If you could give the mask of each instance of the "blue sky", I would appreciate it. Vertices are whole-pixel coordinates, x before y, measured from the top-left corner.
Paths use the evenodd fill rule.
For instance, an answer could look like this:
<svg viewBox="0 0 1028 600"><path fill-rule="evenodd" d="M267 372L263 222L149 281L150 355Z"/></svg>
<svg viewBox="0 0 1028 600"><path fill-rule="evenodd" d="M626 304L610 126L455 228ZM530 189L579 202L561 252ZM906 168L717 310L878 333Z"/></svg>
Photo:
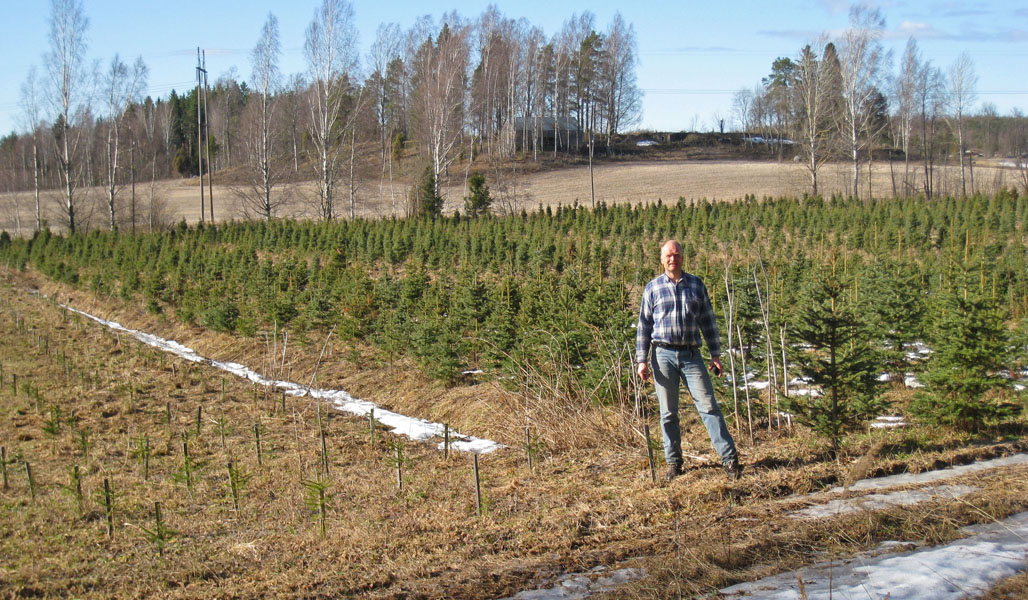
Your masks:
<svg viewBox="0 0 1028 600"><path fill-rule="evenodd" d="M525 18L552 37L572 14L590 11L596 16L597 29L604 30L617 10L635 28L639 51L638 84L645 91L641 127L660 130L710 130L717 116L731 119L732 94L741 88L756 86L778 56L795 57L802 45L824 32L839 32L847 27L849 2L830 0L639 1L625 2L566 0L498 0L492 3L508 18ZM304 32L320 0L180 0L173 2L83 0L88 21L88 56L105 64L117 52L127 64L140 55L150 68L149 95L165 97L172 89L183 90L192 86L197 46L204 48L212 81L234 67L244 80L250 76L249 54L269 11L278 17L283 50L281 69L284 74L304 71L302 51ZM977 2L930 0L883 0L875 3L886 17L885 45L894 50L897 61L909 36L917 38L924 57L946 70L962 51L972 56L978 76L979 102L992 102L1003 115L1016 109L1028 114L1028 5L1022 0L988 0ZM49 2L45 0L0 0L0 135L22 129L18 92L32 64L40 68L47 45ZM396 22L406 30L419 15L429 14L436 19L452 9L468 20L478 17L490 2L467 0L353 0L361 50L366 52L380 23ZM195 23L200 13L206 13L206 24Z"/></svg>

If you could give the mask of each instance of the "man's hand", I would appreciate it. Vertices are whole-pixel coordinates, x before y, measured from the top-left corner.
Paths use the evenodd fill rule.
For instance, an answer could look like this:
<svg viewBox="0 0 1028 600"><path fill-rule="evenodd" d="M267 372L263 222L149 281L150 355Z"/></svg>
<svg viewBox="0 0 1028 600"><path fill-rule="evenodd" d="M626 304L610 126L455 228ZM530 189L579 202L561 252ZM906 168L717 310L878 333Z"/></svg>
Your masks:
<svg viewBox="0 0 1028 600"><path fill-rule="evenodd" d="M642 362L637 364L637 373L641 379L645 382L649 380L650 375L650 371L649 366L646 362Z"/></svg>
<svg viewBox="0 0 1028 600"><path fill-rule="evenodd" d="M720 360L716 358L712 358L709 365L709 369L712 374L716 377L720 378L723 374L723 369Z"/></svg>

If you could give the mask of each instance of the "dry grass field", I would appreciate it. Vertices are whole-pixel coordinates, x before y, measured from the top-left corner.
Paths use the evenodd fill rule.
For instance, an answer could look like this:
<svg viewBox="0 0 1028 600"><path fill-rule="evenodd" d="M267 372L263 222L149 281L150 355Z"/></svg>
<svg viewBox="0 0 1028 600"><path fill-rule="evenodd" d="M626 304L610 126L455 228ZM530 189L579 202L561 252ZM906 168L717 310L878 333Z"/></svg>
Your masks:
<svg viewBox="0 0 1028 600"><path fill-rule="evenodd" d="M809 191L809 173L796 162L724 160L657 160L648 161L596 163L593 179L596 202L633 203L676 202L680 197L689 200L733 201L749 195L757 197L797 197ZM504 212L536 209L540 207L591 203L591 189L588 166L578 165L572 167L528 172L506 169L501 173L505 184L495 185L495 172L487 172L487 182L492 189L495 211ZM154 213L159 224L200 221L199 179L160 180L154 187ZM372 218L403 214L409 183L399 180L392 182L375 179L363 182L358 194L357 216ZM0 194L0 228L13 234L31 231L34 224L34 198L32 193ZM282 186L279 192L288 198L277 214L281 217L306 218L315 214L316 187L310 182ZM214 185L216 221L249 218L237 187ZM975 171L975 188L987 194L1007 186L1018 186L1017 172L983 163ZM81 190L80 219L100 228L106 225L104 191L98 188ZM903 163L875 163L872 174L874 197L893 197L893 182L902 180ZM841 163L827 165L820 176L822 194L846 194L851 182L851 166ZM463 169L452 168L443 188L446 212L463 209ZM145 229L150 211L150 183L136 183L137 224ZM959 169L939 166L937 189L943 194L955 194L959 188ZM61 224L58 195L50 191L42 196L43 216L52 226ZM337 188L340 198L336 211L341 217L349 214L344 185ZM118 201L126 214L132 199L129 188L119 191ZM862 171L861 194L867 196L866 171Z"/></svg>
<svg viewBox="0 0 1028 600"><path fill-rule="evenodd" d="M444 389L421 378L410 364L391 363L367 348L351 349L330 343L321 356L322 340L291 341L283 362L267 340L239 338L175 324L126 304L5 270L0 273L0 433L6 479L0 495L0 597L153 598L498 598L553 584L558 575L601 567L642 569L646 575L605 595L620 598L704 598L726 585L824 560L844 558L890 539L928 545L954 538L958 527L1028 510L1028 480L1021 466L973 475L965 480L981 489L965 498L810 521L788 520L789 494L815 491L853 476L922 471L1027 450L1021 430L967 436L921 427L851 437L840 463L826 460L826 445L799 431L760 428L754 439L739 435L746 474L734 482L712 465L704 430L693 414L685 417L684 447L698 457L674 483L651 482L642 437L622 438L618 422L640 431L642 421L613 409L589 408L573 426L593 426L586 443L568 449L535 448L530 469L522 431L503 425L519 412L517 401L490 383ZM343 389L399 412L454 424L464 433L496 439L508 447L481 457L482 511L476 509L471 456L438 452L435 441L415 442L372 430L367 419L332 412L308 398L280 397L206 365L175 358L62 309L54 300L180 342L213 359L240 362L294 381L310 381L317 367L317 385ZM1025 578L1012 578L997 588L993 597L1024 597ZM104 480L113 492L109 513Z"/></svg>

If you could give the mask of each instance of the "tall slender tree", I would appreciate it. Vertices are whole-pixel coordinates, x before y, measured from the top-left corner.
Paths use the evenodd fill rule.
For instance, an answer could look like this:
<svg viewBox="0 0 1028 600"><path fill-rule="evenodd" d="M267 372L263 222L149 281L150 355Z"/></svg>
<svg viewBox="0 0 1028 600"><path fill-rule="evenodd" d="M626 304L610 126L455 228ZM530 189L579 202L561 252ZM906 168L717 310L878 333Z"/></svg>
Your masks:
<svg viewBox="0 0 1028 600"><path fill-rule="evenodd" d="M804 46L795 64L795 95L798 102L797 111L799 151L810 177L812 195L816 196L819 192L819 174L822 166L830 160L834 118L840 95L839 63L833 45L822 36L814 45Z"/></svg>
<svg viewBox="0 0 1028 600"><path fill-rule="evenodd" d="M603 89L605 93L606 115L606 132L608 149L611 145L613 135L636 124L641 117L641 92L637 84L636 71L638 50L634 26L624 20L620 12L616 12L605 34L605 59L603 63Z"/></svg>
<svg viewBox="0 0 1028 600"><path fill-rule="evenodd" d="M76 192L79 186L79 178L82 166L79 162L88 123L92 96L90 88L90 68L86 61L88 20L84 12L81 0L51 0L48 38L50 49L43 60L49 77L46 95L54 115L53 126L56 160L63 190L62 215L70 231L74 233L78 225L78 199Z"/></svg>
<svg viewBox="0 0 1028 600"><path fill-rule="evenodd" d="M138 100L139 96L146 85L148 69L140 56L131 68L122 61L117 53L112 59L103 79L103 93L105 112L104 116L105 140L105 184L109 222L109 227L113 232L117 227L117 217L116 202L117 194L123 183L119 178L122 125L129 107Z"/></svg>
<svg viewBox="0 0 1028 600"><path fill-rule="evenodd" d="M308 130L312 153L312 163L317 180L317 211L322 220L330 221L336 217L335 202L335 189L338 173L339 152L341 148L339 126L344 116L345 93L356 66L356 47L357 39L352 5L345 0L323 0L307 29L304 50L310 76L310 89L308 93L308 105L310 112Z"/></svg>
<svg viewBox="0 0 1028 600"><path fill-rule="evenodd" d="M275 111L277 103L274 96L278 90L280 81L279 64L281 48L277 18L270 12L263 26L257 43L251 53L252 79L256 101L252 103L248 121L249 131L246 139L250 180L248 187L243 193L244 210L251 211L264 220L270 220L284 199L272 195L278 181L278 170L275 166L275 158L277 130L274 126Z"/></svg>
<svg viewBox="0 0 1028 600"><path fill-rule="evenodd" d="M462 135L468 74L470 28L454 17L445 22L435 40L431 38L424 40L417 54L414 116L418 138L425 149L432 172L436 195L439 195L440 180L448 167L456 157L454 151Z"/></svg>
<svg viewBox="0 0 1028 600"><path fill-rule="evenodd" d="M841 40L840 61L843 99L842 123L844 128L847 153L852 161L852 194L854 198L859 198L859 169L862 144L874 115L873 107L884 73L884 65L887 55L880 41L886 23L879 9L873 9L865 5L854 5L850 10L850 27L845 31Z"/></svg>
<svg viewBox="0 0 1028 600"><path fill-rule="evenodd" d="M907 195L911 194L913 190L910 178L910 164L911 142L913 127L917 112L917 91L919 76L924 67L915 38L909 38L899 66L899 71L893 82L892 93L896 119L898 135L904 156L904 173L902 183L902 194Z"/></svg>
<svg viewBox="0 0 1028 600"><path fill-rule="evenodd" d="M967 197L967 181L965 169L965 162L968 158L965 143L965 134L966 118L977 98L976 88L978 79L974 67L974 63L968 54L964 52L959 55L949 70L947 97L949 120L950 126L957 136L957 147L959 158L961 182L961 197Z"/></svg>
<svg viewBox="0 0 1028 600"><path fill-rule="evenodd" d="M30 69L25 81L22 85L21 90L20 103L27 132L31 139L32 150L33 184L35 207L35 231L39 231L42 225L40 193L40 175L39 138L41 124L41 89L35 65L33 65Z"/></svg>

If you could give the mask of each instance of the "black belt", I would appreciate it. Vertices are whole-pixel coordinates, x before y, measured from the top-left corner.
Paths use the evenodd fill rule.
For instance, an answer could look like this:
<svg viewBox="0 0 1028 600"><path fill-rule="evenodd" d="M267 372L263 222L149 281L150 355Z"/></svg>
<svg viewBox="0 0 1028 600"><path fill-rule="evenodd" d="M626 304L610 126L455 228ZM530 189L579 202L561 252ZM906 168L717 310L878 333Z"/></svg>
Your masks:
<svg viewBox="0 0 1028 600"><path fill-rule="evenodd" d="M699 349L699 346L694 345L678 344L674 344L663 342L657 341L653 341L652 344L654 346L666 349L675 350L686 350L695 351Z"/></svg>

